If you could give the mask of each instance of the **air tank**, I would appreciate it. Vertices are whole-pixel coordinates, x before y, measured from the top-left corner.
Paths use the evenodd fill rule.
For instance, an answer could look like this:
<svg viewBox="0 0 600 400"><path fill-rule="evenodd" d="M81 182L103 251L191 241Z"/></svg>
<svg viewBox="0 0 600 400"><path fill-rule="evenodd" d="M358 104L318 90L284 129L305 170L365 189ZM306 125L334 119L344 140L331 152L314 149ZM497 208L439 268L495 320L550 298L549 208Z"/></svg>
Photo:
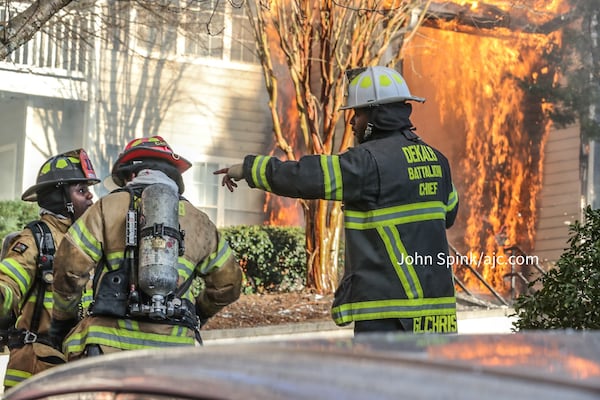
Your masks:
<svg viewBox="0 0 600 400"><path fill-rule="evenodd" d="M138 277L138 288L151 298L158 318L164 306L166 296L171 293L177 288L178 276L176 267L178 258L179 246L178 235L179 231L178 212L179 197L176 190L165 184L158 183L146 187L142 193L140 209L141 213L139 222L140 226Z"/></svg>

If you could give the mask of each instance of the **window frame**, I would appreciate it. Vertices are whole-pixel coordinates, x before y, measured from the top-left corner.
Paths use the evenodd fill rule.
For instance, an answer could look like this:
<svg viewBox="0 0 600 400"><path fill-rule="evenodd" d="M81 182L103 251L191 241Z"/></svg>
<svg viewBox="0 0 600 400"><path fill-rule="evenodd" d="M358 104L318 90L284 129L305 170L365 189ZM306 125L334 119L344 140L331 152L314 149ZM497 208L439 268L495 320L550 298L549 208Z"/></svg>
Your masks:
<svg viewBox="0 0 600 400"><path fill-rule="evenodd" d="M253 201L262 196L261 204L264 205L265 195L263 191L252 190L244 180L237 182L238 186L232 194L226 187L221 185L222 175L214 175L217 181L216 204L216 218L211 217L209 213L208 214L214 224L218 227L224 227L238 224L227 223L227 212L237 212L250 214L260 214L264 222L264 213L263 209L254 209L251 207L244 209L234 207L228 204L226 196L236 196L240 199L253 197ZM197 164L216 164L217 166L215 170L229 167L234 164L240 163L239 159L212 156L208 155L201 155L191 160L192 166L190 170L183 175L184 181L186 188L184 195L194 206L206 213L205 209L214 207L203 204L199 204L196 200L196 195L188 197L186 194L196 190L197 179L195 179ZM208 174L214 171L207 171Z"/></svg>
<svg viewBox="0 0 600 400"><path fill-rule="evenodd" d="M232 67L243 70L256 70L262 68L256 51L252 60L248 60L245 56L250 52L250 48L246 51L239 51L243 60L232 59L232 48L235 47L234 42L238 42L238 39L233 37L233 25L239 17L236 16L232 6L223 7L223 29L215 38L222 37L222 54L221 58L208 55L195 54L188 51L189 47L186 40L188 35L185 29L180 29L179 25L176 30L176 44L174 52L149 51L143 44L140 34L142 30L151 30L152 28L140 25L139 9L134 8L132 15L132 23L137 27L132 30L133 40L133 48L141 55L148 57L168 59L195 64L212 65L221 67L225 66ZM241 37L240 47L246 47L243 43L249 42ZM198 12L203 12L199 8Z"/></svg>

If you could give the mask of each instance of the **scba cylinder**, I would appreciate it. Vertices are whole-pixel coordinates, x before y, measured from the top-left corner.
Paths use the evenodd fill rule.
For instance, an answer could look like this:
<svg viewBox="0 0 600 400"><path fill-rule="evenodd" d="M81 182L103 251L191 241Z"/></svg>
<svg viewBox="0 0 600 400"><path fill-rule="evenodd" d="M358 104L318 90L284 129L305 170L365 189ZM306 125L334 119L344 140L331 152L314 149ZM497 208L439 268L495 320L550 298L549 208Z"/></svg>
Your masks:
<svg viewBox="0 0 600 400"><path fill-rule="evenodd" d="M151 297L155 303L159 302L176 289L178 281L177 264L179 248L178 233L178 204L179 198L176 190L164 184L153 184L144 189L141 196L141 204L138 275L138 285L142 292Z"/></svg>

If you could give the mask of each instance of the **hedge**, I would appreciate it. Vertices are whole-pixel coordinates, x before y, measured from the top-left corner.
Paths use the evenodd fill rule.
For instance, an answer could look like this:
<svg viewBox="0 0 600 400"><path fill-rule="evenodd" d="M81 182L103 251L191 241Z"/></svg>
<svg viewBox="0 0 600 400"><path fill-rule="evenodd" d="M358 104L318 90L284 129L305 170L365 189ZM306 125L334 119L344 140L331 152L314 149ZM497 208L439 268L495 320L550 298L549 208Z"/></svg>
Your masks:
<svg viewBox="0 0 600 400"><path fill-rule="evenodd" d="M12 200L10 201L0 201L0 238L4 238L9 233L22 230L26 224L31 221L39 218L39 208L37 203L20 201L21 200Z"/></svg>
<svg viewBox="0 0 600 400"><path fill-rule="evenodd" d="M261 226L236 226L220 229L221 234L228 240L234 252L244 271L244 293L253 293L291 291L299 291L303 289L306 281L306 258L304 229L296 227ZM11 232L22 230L27 223L38 218L39 208L36 203L20 201L0 201L0 234L2 238Z"/></svg>
<svg viewBox="0 0 600 400"><path fill-rule="evenodd" d="M514 316L518 317L514 324L515 330L544 329L560 329L593 330L600 329L600 210L593 210L589 206L584 209L585 217L582 223L577 221L570 226L569 231L568 247L561 255L554 268L530 284L531 288L538 286L542 288L530 295L523 295L517 298L514 306L515 312Z"/></svg>

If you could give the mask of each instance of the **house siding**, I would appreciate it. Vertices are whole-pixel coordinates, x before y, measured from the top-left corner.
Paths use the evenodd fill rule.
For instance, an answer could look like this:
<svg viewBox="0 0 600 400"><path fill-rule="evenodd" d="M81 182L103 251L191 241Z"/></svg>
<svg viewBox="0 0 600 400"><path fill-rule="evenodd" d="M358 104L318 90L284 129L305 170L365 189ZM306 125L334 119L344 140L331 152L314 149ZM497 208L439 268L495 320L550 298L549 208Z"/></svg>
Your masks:
<svg viewBox="0 0 600 400"><path fill-rule="evenodd" d="M99 78L100 86L100 102L107 104L100 112L98 123L99 137L105 136L102 141L123 145L133 137L146 136L151 133L161 135L179 152L193 161L199 156L213 156L228 159L239 159L246 154L269 151L272 141L272 123L269 117L268 98L264 85L262 70L257 64L242 71L224 63L221 67L180 62L168 63L158 80L153 74L157 73L156 62L139 59L132 64L128 74L119 74L121 82L115 85L112 58L115 54L105 57ZM162 109L164 114L158 119L147 110ZM118 121L122 126L118 129L110 125L110 121ZM167 87L175 87L172 93L164 94ZM137 120L132 119L133 112L140 112ZM123 101L130 94L135 96ZM143 91L146 95L138 96Z"/></svg>
<svg viewBox="0 0 600 400"><path fill-rule="evenodd" d="M554 263L568 246L567 242L569 235L569 225L575 221L580 219L581 211L582 192L580 174L580 138L578 125L569 128L553 130L549 133L545 151L543 178L543 184L540 197L540 203L538 223L536 234L535 246L533 253L538 256L541 262L545 264Z"/></svg>

